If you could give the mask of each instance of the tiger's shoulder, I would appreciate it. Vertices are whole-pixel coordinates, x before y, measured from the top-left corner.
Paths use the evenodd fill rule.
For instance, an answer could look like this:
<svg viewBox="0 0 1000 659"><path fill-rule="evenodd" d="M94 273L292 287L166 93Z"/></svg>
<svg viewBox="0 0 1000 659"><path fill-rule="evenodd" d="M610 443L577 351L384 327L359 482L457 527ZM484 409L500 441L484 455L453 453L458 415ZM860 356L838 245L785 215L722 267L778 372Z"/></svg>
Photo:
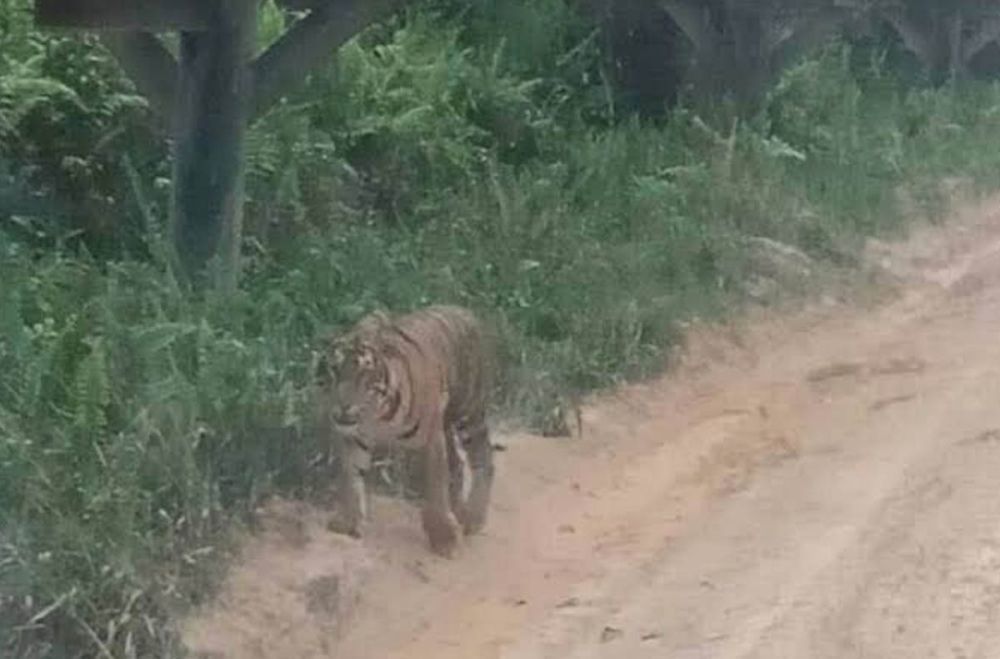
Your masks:
<svg viewBox="0 0 1000 659"><path fill-rule="evenodd" d="M443 368L454 384L465 384L467 380L489 382L494 380L497 363L496 337L491 325L471 309L462 306L437 304L428 306L397 316L385 327L382 335L385 345L393 344L400 348L399 352L413 355L417 361L409 363L412 375L418 379L422 379L424 369L436 370Z"/></svg>

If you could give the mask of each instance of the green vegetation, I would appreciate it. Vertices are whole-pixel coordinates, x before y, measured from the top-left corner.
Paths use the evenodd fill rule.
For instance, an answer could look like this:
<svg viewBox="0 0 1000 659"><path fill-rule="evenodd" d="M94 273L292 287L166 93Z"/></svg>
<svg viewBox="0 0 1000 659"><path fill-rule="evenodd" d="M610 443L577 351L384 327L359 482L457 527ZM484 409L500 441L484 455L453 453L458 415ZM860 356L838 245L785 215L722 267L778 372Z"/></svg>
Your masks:
<svg viewBox="0 0 1000 659"><path fill-rule="evenodd" d="M303 89L253 127L249 149L246 273L236 296L191 292L170 275L164 237L169 164L146 107L94 40L33 32L21 1L0 5L0 652L11 657L174 656L181 653L169 625L170 613L202 598L225 532L270 492L304 496L328 486L331 471L310 410L309 376L320 336L377 306L401 310L437 300L464 303L493 318L502 332L505 363L498 413L534 423L566 392L589 390L662 370L681 321L735 308L755 271L743 245L750 235L779 240L833 266L852 267L862 237L902 227L898 190L904 185L932 204L942 176L962 176L992 186L1000 169L1000 86L984 83L936 89L908 85L883 63L884 48L838 43L785 72L759 112L746 119L697 115L678 106L656 122L625 113L605 76L594 28L555 0L524 0L503 11L416 11L362 34ZM273 9L262 25L262 40L272 39L283 18Z"/></svg>

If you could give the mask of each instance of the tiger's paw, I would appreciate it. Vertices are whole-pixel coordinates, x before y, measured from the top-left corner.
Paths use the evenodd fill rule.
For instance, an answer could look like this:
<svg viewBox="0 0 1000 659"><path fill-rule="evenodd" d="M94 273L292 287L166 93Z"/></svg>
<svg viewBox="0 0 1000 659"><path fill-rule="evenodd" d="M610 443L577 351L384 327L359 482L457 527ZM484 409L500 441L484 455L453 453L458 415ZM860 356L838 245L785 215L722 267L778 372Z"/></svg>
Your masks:
<svg viewBox="0 0 1000 659"><path fill-rule="evenodd" d="M466 536L475 535L481 532L485 525L486 521L486 517L485 512L471 511L463 520L464 532Z"/></svg>
<svg viewBox="0 0 1000 659"><path fill-rule="evenodd" d="M337 534L349 536L355 538L361 538L363 534L363 525L360 520L350 519L346 516L338 513L331 516L326 525L327 530Z"/></svg>
<svg viewBox="0 0 1000 659"><path fill-rule="evenodd" d="M461 545L462 529L454 515L450 513L443 515L426 512L423 515L423 524L433 552L445 558L452 558Z"/></svg>

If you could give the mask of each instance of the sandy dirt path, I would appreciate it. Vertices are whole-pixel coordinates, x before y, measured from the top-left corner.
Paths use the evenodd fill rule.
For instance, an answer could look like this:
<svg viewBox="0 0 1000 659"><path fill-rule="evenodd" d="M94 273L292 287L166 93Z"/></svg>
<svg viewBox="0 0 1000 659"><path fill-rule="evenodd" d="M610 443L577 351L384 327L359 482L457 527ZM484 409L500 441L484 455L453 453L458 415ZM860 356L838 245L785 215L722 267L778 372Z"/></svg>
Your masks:
<svg viewBox="0 0 1000 659"><path fill-rule="evenodd" d="M743 324L733 338L724 331L695 331L683 363L663 380L606 395L584 409L584 437L555 439L505 434L489 528L450 562L427 553L415 509L398 501L379 500L374 533L360 543L324 531L322 513L301 504L275 503L265 515L265 530L248 543L218 598L184 625L185 639L203 657L382 659L703 658L995 658L1000 656L1000 238L1000 202L994 200L968 211L945 227L923 229L905 244L872 251L902 280L899 295L872 309L835 304Z"/></svg>

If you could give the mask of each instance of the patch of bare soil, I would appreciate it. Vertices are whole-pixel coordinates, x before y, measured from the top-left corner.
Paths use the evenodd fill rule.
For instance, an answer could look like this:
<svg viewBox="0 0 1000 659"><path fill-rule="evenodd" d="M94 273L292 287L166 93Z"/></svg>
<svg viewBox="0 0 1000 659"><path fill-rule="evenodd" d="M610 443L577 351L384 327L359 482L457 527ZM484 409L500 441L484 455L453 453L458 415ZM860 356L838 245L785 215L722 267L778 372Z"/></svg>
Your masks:
<svg viewBox="0 0 1000 659"><path fill-rule="evenodd" d="M400 501L377 500L374 533L359 542L325 530L326 512L280 501L267 507L263 531L247 542L216 600L183 623L184 637L196 656L221 658L447 659L629 657L812 657L995 657L1000 644L1000 440L1000 202L993 200L965 211L944 227L922 229L903 245L872 243L867 258L897 278L899 295L871 309L831 302L779 317L761 315L732 328L693 328L681 363L665 379L605 394L583 408L583 437L549 438L509 433L496 439L508 448L498 456L497 490L486 532L469 540L456 560L437 559L426 548L416 509Z"/></svg>

